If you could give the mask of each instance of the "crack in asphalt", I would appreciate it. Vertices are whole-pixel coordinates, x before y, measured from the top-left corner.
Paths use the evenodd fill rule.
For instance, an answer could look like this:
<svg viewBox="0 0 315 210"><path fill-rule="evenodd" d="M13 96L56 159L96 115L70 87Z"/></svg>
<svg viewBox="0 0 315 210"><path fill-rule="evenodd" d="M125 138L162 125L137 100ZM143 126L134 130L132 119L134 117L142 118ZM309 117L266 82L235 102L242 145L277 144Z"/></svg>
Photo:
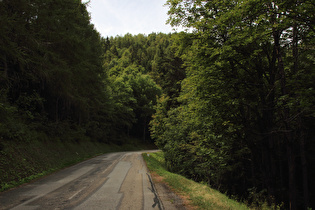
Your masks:
<svg viewBox="0 0 315 210"><path fill-rule="evenodd" d="M152 206L154 209L157 204L159 209L159 210L163 210L165 209L162 202L161 201L159 197L156 189L150 175L147 172L147 175L149 179L151 185L151 189L149 188L152 193L153 193L155 197L154 198L154 204Z"/></svg>

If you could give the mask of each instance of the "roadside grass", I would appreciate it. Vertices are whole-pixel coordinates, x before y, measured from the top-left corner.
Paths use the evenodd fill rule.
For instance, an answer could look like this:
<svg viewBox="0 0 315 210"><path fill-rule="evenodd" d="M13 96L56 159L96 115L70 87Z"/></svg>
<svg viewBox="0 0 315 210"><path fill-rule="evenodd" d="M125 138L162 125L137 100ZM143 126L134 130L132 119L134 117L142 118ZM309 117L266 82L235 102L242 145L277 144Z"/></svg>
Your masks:
<svg viewBox="0 0 315 210"><path fill-rule="evenodd" d="M166 183L167 185L179 195L183 197L188 197L189 205L193 205L193 209L214 209L212 210L221 209L230 209L241 210L250 209L244 204L236 201L229 198L225 195L216 190L213 189L206 185L192 181L180 175L167 171L165 167L164 168L165 162L163 152L157 152L155 153L144 153L143 156L151 173L155 173L162 177L162 182Z"/></svg>

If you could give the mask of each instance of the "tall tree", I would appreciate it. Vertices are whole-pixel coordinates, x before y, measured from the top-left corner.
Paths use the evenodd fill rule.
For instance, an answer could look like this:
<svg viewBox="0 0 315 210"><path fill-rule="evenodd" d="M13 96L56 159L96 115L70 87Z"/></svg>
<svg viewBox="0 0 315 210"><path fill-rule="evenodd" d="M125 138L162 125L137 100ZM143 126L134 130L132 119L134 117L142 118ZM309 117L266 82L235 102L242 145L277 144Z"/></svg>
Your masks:
<svg viewBox="0 0 315 210"><path fill-rule="evenodd" d="M217 136L223 135L232 140L228 142L229 151L240 152L242 147L249 148L252 162L252 169L244 167L243 171L251 171L252 175L251 179L254 186L261 186L260 189L267 189L269 197L275 196L284 200L289 199L288 206L293 209L297 208L297 197L298 189L302 187L297 185L297 179L303 177L305 206L308 206L307 174L305 153L301 134L307 131L299 125L315 120L308 117L313 114L311 102L301 109L301 103L295 100L302 94L312 94L313 85L309 84L296 91L292 85L301 80L297 80L297 76L303 74L306 69L300 65L310 65L312 61L301 59L302 55L313 38L312 24L314 17L309 11L314 11L314 5L309 1L297 2L251 1L204 1L200 0L194 1L183 0L177 1L170 0L166 3L170 6L170 24L175 25L181 24L195 29L196 41L194 45L191 62L191 74L197 78L196 83L198 95L206 105L202 112L205 116L210 115L218 117L211 119L211 132ZM303 162L304 176L297 175L297 159L301 154ZM289 198L283 198L283 192L278 190L284 187L289 188ZM235 164L240 161L233 162L234 155L228 162ZM308 81L315 76L312 72ZM284 180L288 180L288 184L283 184ZM234 142L245 142L238 145ZM298 145L302 148L297 152ZM290 56L294 58L292 63ZM282 174L286 174L286 179Z"/></svg>
<svg viewBox="0 0 315 210"><path fill-rule="evenodd" d="M85 5L80 0L52 1L5 1L0 1L1 19L1 27L6 30L1 30L0 63L1 73L1 92L6 94L6 102L18 107L19 111L29 113L31 118L38 116L39 120L48 120L57 122L68 121L82 125L96 116L99 110L105 111L104 106L110 106L107 79L103 71L101 58L102 52L100 35L90 22L90 17Z"/></svg>

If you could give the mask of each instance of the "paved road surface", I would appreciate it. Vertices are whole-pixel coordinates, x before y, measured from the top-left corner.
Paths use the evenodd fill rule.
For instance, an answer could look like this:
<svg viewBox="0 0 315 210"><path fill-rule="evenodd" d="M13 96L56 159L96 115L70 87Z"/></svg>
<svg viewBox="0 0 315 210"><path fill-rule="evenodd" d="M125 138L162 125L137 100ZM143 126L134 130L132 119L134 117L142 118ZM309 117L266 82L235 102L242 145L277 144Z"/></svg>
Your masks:
<svg viewBox="0 0 315 210"><path fill-rule="evenodd" d="M155 191L143 159L140 152L124 152L120 153L113 153L100 156L86 161L58 172L32 183L4 193L0 193L0 209L26 210L39 209L71 209L80 210L91 209L95 210L100 209L104 210L108 209L133 209L137 210L142 209L159 209L163 208Z"/></svg>

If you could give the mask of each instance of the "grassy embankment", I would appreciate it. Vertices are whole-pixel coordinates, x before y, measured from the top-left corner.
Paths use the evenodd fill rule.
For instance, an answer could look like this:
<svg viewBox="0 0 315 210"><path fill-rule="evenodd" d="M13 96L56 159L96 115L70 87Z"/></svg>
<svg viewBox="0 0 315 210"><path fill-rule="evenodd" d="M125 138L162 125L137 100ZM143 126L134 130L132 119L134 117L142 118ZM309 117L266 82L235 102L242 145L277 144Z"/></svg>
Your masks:
<svg viewBox="0 0 315 210"><path fill-rule="evenodd" d="M30 142L6 141L0 138L0 192L15 187L46 175L89 158L99 155L111 152L126 151L148 149L152 148L152 145L145 145L141 143L141 141L134 139L130 139L120 146L113 144L105 144L103 143L90 141L89 139L77 141L63 141L59 139L48 139L39 141L34 140Z"/></svg>
<svg viewBox="0 0 315 210"><path fill-rule="evenodd" d="M238 202L229 198L225 195L216 190L213 189L208 186L203 184L197 183L182 176L177 174L172 173L166 170L164 166L164 157L162 152L155 153L150 153L150 155L142 154L152 175L154 180L157 175L161 177L164 183L165 183L173 190L179 195L188 199L189 204L197 209L233 209L237 210L242 209L249 209L246 205Z"/></svg>

